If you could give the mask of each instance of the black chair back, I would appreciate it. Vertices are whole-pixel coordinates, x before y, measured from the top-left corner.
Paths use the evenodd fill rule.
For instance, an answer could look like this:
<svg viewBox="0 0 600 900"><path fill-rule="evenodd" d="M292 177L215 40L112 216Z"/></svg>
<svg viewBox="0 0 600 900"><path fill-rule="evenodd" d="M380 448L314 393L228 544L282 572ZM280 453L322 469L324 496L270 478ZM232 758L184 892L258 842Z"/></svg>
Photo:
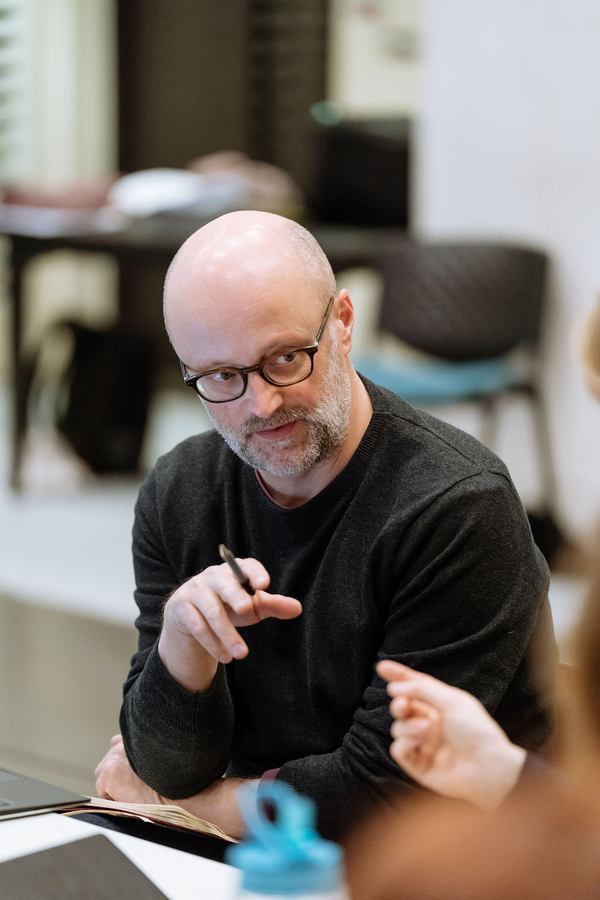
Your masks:
<svg viewBox="0 0 600 900"><path fill-rule="evenodd" d="M380 321L381 326L414 347L447 360L473 360L495 357L507 352L523 342L535 343L538 337L543 303L547 258L542 252L515 246L486 243L464 243L422 244L406 241L391 254L381 258L379 269L384 279L384 293Z"/></svg>

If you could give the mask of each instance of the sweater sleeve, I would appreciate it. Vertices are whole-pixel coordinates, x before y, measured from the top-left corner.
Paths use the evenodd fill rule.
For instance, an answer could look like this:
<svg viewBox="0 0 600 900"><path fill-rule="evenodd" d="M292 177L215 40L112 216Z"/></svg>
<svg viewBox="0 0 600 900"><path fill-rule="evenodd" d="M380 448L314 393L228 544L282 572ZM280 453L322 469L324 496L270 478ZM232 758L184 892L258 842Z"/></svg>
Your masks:
<svg viewBox="0 0 600 900"><path fill-rule="evenodd" d="M233 709L224 669L220 664L210 690L204 693L189 692L173 679L161 661L157 649L162 623L162 611L165 600L179 584L160 535L160 521L157 515L155 478L151 474L142 487L137 504L133 533L133 554L137 589L135 595L140 613L136 622L139 635L138 651L132 659L130 672L124 687L124 697L120 718L120 726L128 759L138 776L160 794L172 800L194 795L224 773L230 759L233 724Z"/></svg>
<svg viewBox="0 0 600 900"><path fill-rule="evenodd" d="M394 557L382 555L378 562L382 573L389 569L392 591L376 659L392 658L474 693L514 738L523 734L535 748L549 737L550 721L532 672L531 656L540 628L540 612L547 604L548 569L533 542L524 511L510 484L502 478L486 476L468 479L452 488L423 511L396 545ZM320 814L319 824L323 834L336 837L369 806L388 799L393 793L414 791L414 784L389 756L390 734L389 699L383 682L374 674L340 747L333 752L285 762L276 776L317 801ZM548 673L554 666L553 637L545 648Z"/></svg>

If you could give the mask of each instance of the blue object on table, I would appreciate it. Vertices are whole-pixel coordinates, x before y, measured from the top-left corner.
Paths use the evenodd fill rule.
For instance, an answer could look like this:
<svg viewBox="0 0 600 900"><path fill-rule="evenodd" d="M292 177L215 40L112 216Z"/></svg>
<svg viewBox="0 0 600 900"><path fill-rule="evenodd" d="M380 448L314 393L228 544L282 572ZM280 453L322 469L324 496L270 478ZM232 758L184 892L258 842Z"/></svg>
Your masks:
<svg viewBox="0 0 600 900"><path fill-rule="evenodd" d="M323 840L315 830L316 808L312 800L298 795L285 783L273 781L259 784L258 788L252 785L245 785L238 791L238 801L249 835L245 842L228 848L225 860L243 871L242 891L258 896L275 894L295 896L305 894L325 899L329 896L338 896L343 884L343 851L337 844ZM275 820L271 822L266 813L269 808L275 812Z"/></svg>

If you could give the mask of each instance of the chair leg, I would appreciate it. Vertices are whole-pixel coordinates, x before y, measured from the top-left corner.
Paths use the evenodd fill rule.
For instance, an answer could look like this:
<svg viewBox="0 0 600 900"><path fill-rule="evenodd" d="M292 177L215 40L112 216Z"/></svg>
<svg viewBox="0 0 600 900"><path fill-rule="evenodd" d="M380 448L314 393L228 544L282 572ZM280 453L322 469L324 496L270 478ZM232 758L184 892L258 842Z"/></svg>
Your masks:
<svg viewBox="0 0 600 900"><path fill-rule="evenodd" d="M493 450L497 439L498 414L497 399L497 395L491 395L481 400L481 441L488 449Z"/></svg>
<svg viewBox="0 0 600 900"><path fill-rule="evenodd" d="M555 517L558 506L558 497L552 446L545 402L543 397L537 385L530 385L526 391L529 397L533 411L536 441L538 448L538 454L543 495L547 511Z"/></svg>

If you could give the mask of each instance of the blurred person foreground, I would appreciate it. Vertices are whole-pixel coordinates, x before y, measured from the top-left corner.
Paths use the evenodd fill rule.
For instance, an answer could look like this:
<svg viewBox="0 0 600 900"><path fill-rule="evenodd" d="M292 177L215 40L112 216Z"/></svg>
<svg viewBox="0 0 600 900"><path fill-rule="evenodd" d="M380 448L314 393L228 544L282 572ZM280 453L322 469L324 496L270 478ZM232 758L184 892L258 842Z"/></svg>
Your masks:
<svg viewBox="0 0 600 900"><path fill-rule="evenodd" d="M586 900L600 895L600 626L600 568L577 633L578 668L569 668L569 677L561 682L559 693L560 740L556 759L557 769L532 767L494 812L485 812L465 801L430 795L394 805L363 824L346 843L349 887L353 900L545 900Z"/></svg>
<svg viewBox="0 0 600 900"><path fill-rule="evenodd" d="M391 752L422 783L464 800L430 796L394 805L371 819L346 842L349 886L353 900L545 900L597 898L600 894L600 606L600 564L597 569L576 636L576 667L562 667L558 683L559 742L555 756L556 768L523 765L525 754L511 758L510 745L475 699L431 679L421 684L418 672L404 694L414 706L412 728L392 727L397 746ZM486 785L479 782L480 796L469 783L469 763L481 762L480 772L490 768L490 749L494 747L509 761L509 767L518 780L510 776L499 789L497 803L487 802ZM592 393L600 400L600 305L589 316L582 347L585 380ZM407 721L406 700L397 703L402 688L392 687L392 712L401 710L400 721ZM386 663L380 673L391 680L393 672ZM406 669L406 685L412 678ZM497 806L494 812L482 811Z"/></svg>
<svg viewBox="0 0 600 900"><path fill-rule="evenodd" d="M557 779L548 785L533 783L515 793L494 814L487 814L459 801L430 798L411 809L397 807L365 825L364 829L346 844L348 883L352 900L566 900L585 900L598 897L600 892L600 804L587 792L568 786Z"/></svg>

